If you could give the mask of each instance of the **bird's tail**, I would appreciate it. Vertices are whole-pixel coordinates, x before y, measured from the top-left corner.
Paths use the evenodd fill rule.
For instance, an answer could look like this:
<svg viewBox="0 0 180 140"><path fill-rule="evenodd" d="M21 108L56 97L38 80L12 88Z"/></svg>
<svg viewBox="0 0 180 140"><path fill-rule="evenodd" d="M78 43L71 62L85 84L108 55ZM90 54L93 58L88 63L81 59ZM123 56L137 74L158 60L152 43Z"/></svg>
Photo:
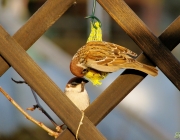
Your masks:
<svg viewBox="0 0 180 140"><path fill-rule="evenodd" d="M144 64L137 61L133 64L135 65L132 67L132 63L130 67L127 66L126 68L135 69L143 72L152 76L157 76L158 75L158 71L155 67Z"/></svg>

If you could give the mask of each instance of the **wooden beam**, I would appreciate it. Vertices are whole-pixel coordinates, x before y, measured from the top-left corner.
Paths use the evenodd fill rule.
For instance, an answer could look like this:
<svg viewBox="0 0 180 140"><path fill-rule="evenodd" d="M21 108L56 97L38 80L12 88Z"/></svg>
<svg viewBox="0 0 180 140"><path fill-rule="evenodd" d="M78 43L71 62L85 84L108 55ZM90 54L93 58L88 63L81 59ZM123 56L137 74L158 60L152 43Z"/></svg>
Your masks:
<svg viewBox="0 0 180 140"><path fill-rule="evenodd" d="M161 42L155 35L150 32L150 31L137 15L134 13L124 1L125 0L97 0L101 5L111 16L134 41L147 56L151 59L166 76L180 91L180 64L179 62L172 54ZM170 40L169 44L172 41Z"/></svg>
<svg viewBox="0 0 180 140"><path fill-rule="evenodd" d="M110 113L112 109L116 106L133 90L147 75L144 73L134 70L127 69L101 94L100 95L85 111L85 115L96 125L109 113ZM180 27L179 29L180 21L180 16L159 36L159 38L164 45L171 51L178 45L178 42L180 42L180 38L177 37L177 34L180 34ZM67 129L56 139L58 140L62 140L66 139L71 140L75 140L75 138L73 134ZM153 64L146 57L146 56L142 54L138 57L138 61L148 64ZM170 40L173 39L173 42ZM170 38L168 37L171 36Z"/></svg>
<svg viewBox="0 0 180 140"><path fill-rule="evenodd" d="M75 135L77 133L76 132L82 116L82 112L65 96L59 88L46 74L33 60L26 52L16 41L14 38L12 38L0 25L0 53L3 58L11 65L28 84L46 103L54 112L68 127ZM105 140L105 137L99 132L91 121L85 116L83 120L83 125L81 125L78 135L80 139L93 140L97 139L100 140Z"/></svg>
<svg viewBox="0 0 180 140"><path fill-rule="evenodd" d="M44 34L47 29L55 23L63 14L74 2L74 0L47 0L39 10L37 10L35 14L26 22L26 24L21 27L13 36L14 38L20 45L22 47L26 50L28 50L31 46L34 43ZM7 71L10 66L1 56L0 59L0 67L1 65L0 72L0 76L1 76Z"/></svg>
<svg viewBox="0 0 180 140"><path fill-rule="evenodd" d="M165 33L162 34L159 38L162 43L171 51L175 48L173 47L176 46L180 43L180 34L179 29L180 31L179 27L180 29L180 16L178 16L175 21L168 26L165 32Z"/></svg>

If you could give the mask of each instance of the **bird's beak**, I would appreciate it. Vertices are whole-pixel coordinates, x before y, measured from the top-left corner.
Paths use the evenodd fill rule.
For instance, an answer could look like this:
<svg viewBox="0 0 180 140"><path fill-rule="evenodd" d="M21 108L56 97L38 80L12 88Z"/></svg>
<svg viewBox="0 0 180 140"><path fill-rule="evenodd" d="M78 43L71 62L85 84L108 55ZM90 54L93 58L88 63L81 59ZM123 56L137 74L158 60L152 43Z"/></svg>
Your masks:
<svg viewBox="0 0 180 140"><path fill-rule="evenodd" d="M84 79L83 83L84 81L84 85L85 84L89 82L87 79Z"/></svg>

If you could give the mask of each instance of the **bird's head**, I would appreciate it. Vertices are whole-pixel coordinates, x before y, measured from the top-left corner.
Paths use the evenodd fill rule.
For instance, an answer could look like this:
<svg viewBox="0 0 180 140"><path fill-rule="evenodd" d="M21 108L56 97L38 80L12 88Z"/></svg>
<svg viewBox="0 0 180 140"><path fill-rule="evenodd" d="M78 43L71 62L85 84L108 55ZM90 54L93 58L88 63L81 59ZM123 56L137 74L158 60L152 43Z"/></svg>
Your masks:
<svg viewBox="0 0 180 140"><path fill-rule="evenodd" d="M88 68L84 66L81 64L79 64L78 60L74 58L74 60L73 58L70 64L70 70L72 74L78 77L84 77L87 72L88 72Z"/></svg>
<svg viewBox="0 0 180 140"><path fill-rule="evenodd" d="M78 77L73 77L75 78L70 79L66 86L65 91L66 92L73 92L77 93L84 92L85 88L85 84L89 82L89 81L84 78Z"/></svg>

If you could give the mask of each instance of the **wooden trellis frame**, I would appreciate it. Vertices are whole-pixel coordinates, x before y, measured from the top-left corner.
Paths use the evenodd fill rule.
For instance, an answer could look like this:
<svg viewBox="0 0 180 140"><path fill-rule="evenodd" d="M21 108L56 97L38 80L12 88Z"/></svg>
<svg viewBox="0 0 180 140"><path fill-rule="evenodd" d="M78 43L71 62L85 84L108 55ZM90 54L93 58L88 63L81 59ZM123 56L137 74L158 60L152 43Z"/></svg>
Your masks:
<svg viewBox="0 0 180 140"><path fill-rule="evenodd" d="M66 139L71 140L75 139L74 135L76 132L81 115L81 111L76 108L55 84L27 54L25 50L26 50L51 26L74 2L74 0L47 0L45 4L28 20L26 24L19 29L12 37L0 26L0 52L1 56L0 61L1 68L0 69L0 75L2 75L11 65L22 77L38 94L64 123L68 126L69 130L65 130L57 139ZM176 87L180 90L180 64L170 52L180 41L180 27L179 29L180 21L180 17L177 18L158 38L151 33L146 26L127 5L123 0L97 0L101 5L121 27L137 44L146 55L141 54L138 58L139 61L148 64L152 64L149 59L160 68L163 73L167 76ZM79 133L79 138L89 140L96 139L100 140L105 138L95 127L108 113L128 95L130 91L138 85L147 75L144 73L134 70L125 70L86 110L85 111L85 117Z"/></svg>

